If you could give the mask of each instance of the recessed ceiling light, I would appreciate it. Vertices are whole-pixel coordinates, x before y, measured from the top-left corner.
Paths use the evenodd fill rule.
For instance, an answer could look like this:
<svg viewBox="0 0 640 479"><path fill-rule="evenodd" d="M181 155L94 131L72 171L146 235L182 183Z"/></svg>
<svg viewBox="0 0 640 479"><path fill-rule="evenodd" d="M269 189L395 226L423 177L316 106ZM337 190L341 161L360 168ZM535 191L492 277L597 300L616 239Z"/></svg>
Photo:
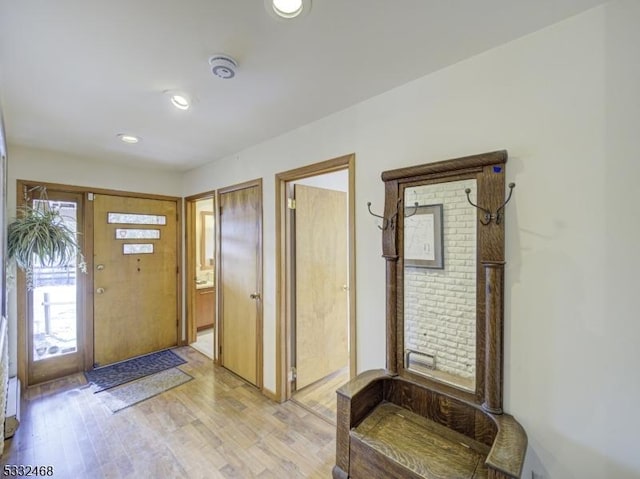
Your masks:
<svg viewBox="0 0 640 479"><path fill-rule="evenodd" d="M189 102L187 98L181 95L173 95L171 98L171 103L177 108L183 110L187 110L190 106Z"/></svg>
<svg viewBox="0 0 640 479"><path fill-rule="evenodd" d="M187 110L191 107L191 102L189 96L184 93L176 91L169 90L164 92L169 98L172 105L178 109L183 110Z"/></svg>
<svg viewBox="0 0 640 479"><path fill-rule="evenodd" d="M264 0L268 5L268 9L279 17L286 19L291 19L297 17L303 13L307 13L311 5L311 0Z"/></svg>
<svg viewBox="0 0 640 479"><path fill-rule="evenodd" d="M139 142L141 138L136 136L128 134L120 133L116 136L122 141L129 144L134 144Z"/></svg>

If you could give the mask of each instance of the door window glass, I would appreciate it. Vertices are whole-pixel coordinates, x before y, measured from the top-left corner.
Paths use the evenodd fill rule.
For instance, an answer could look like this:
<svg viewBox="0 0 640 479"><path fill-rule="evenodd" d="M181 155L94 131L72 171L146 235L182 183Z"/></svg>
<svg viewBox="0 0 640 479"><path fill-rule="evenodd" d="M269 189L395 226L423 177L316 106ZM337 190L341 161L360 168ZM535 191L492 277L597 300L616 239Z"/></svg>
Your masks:
<svg viewBox="0 0 640 479"><path fill-rule="evenodd" d="M160 229L139 229L117 228L116 231L116 239L160 239Z"/></svg>
<svg viewBox="0 0 640 479"><path fill-rule="evenodd" d="M123 213L109 212L107 215L107 223L112 224L135 224L158 225L166 225L166 216L162 215L152 215L128 213Z"/></svg>
<svg viewBox="0 0 640 479"><path fill-rule="evenodd" d="M125 255L136 254L152 254L154 251L154 244L133 244L123 244L123 252Z"/></svg>
<svg viewBox="0 0 640 479"><path fill-rule="evenodd" d="M30 295L33 318L33 360L37 361L77 352L77 320L76 313L77 283L77 271L74 257L72 263L56 267L46 266L34 261L33 281L34 287ZM59 210L65 224L71 231L77 231L77 204L70 202L59 202L47 200L37 200L33 203L45 201L49 203L46 207Z"/></svg>

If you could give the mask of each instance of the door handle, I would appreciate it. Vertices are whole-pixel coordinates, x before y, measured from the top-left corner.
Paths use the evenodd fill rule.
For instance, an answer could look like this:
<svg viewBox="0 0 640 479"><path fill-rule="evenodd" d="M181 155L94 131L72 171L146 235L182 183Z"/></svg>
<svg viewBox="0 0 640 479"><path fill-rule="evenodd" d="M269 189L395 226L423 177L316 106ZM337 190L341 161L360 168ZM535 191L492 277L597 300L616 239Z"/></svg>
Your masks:
<svg viewBox="0 0 640 479"><path fill-rule="evenodd" d="M100 271L104 270L104 264L98 264L96 268L98 268L96 269Z"/></svg>
<svg viewBox="0 0 640 479"><path fill-rule="evenodd" d="M251 299L260 299L260 293L255 292L257 293L251 293L250 296Z"/></svg>
<svg viewBox="0 0 640 479"><path fill-rule="evenodd" d="M96 291L97 294L103 294L105 291L105 289L101 287L99 288L97 288Z"/></svg>
<svg viewBox="0 0 640 479"><path fill-rule="evenodd" d="M342 290L346 292L347 291L350 289L348 287L345 283L342 287Z"/></svg>

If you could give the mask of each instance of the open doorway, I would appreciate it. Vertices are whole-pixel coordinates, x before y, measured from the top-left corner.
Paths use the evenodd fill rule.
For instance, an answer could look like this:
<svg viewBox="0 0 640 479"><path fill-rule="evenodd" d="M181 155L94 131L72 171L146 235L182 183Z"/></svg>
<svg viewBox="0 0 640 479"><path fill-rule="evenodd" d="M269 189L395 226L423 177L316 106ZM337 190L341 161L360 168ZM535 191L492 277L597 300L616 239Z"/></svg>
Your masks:
<svg viewBox="0 0 640 479"><path fill-rule="evenodd" d="M215 200L213 192L188 198L186 203L187 211L187 260L188 322L188 342L194 348L211 359L215 359L216 290L215 283L216 276L215 253L216 249L215 240Z"/></svg>
<svg viewBox="0 0 640 479"><path fill-rule="evenodd" d="M293 400L328 421L335 422L336 406L335 390L355 374L355 299L353 290L355 277L353 211L353 154L279 175L279 245L281 276L278 311L282 327L279 337L283 342L284 352L279 358L282 366L280 373L281 398Z"/></svg>

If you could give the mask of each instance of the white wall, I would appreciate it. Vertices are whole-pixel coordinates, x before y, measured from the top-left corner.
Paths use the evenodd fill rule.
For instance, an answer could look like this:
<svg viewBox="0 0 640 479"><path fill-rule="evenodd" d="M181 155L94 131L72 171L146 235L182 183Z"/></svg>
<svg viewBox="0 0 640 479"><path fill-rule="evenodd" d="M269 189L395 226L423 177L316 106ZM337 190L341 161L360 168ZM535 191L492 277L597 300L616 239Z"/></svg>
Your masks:
<svg viewBox="0 0 640 479"><path fill-rule="evenodd" d="M160 171L116 165L93 159L86 159L66 154L18 146L9 145L8 152L7 200L8 223L13 219L16 203L16 180L20 179L135 192L173 196L180 196L180 176L177 172ZM17 348L16 301L15 288L9 291L8 311L9 315L10 374L14 376L17 372Z"/></svg>
<svg viewBox="0 0 640 479"><path fill-rule="evenodd" d="M15 179L36 180L47 182L152 194L175 196L181 196L180 179L182 175L178 172L160 169L156 170L141 167L135 168L123 164L119 165L95 159L85 158L62 153L13 145L9 145L8 185L7 198L9 208L15 206Z"/></svg>
<svg viewBox="0 0 640 479"><path fill-rule="evenodd" d="M639 319L636 303L640 257L636 245L640 232L635 183L640 176L640 88L640 65L635 51L640 42L640 1L624 0L608 4L408 84L292 132L185 174L182 193L188 195L260 177L264 178L264 386L275 389L275 219L274 174L341 155L356 152L357 337L359 370L384 367L384 267L379 230L366 208L367 200L382 211L383 187L379 176L383 170L504 148L508 149L507 180L518 184L507 212L507 252L505 332L505 407L527 428L530 444L523 477L530 478L532 470L547 478L628 478L640 476L637 432L640 428Z"/></svg>

